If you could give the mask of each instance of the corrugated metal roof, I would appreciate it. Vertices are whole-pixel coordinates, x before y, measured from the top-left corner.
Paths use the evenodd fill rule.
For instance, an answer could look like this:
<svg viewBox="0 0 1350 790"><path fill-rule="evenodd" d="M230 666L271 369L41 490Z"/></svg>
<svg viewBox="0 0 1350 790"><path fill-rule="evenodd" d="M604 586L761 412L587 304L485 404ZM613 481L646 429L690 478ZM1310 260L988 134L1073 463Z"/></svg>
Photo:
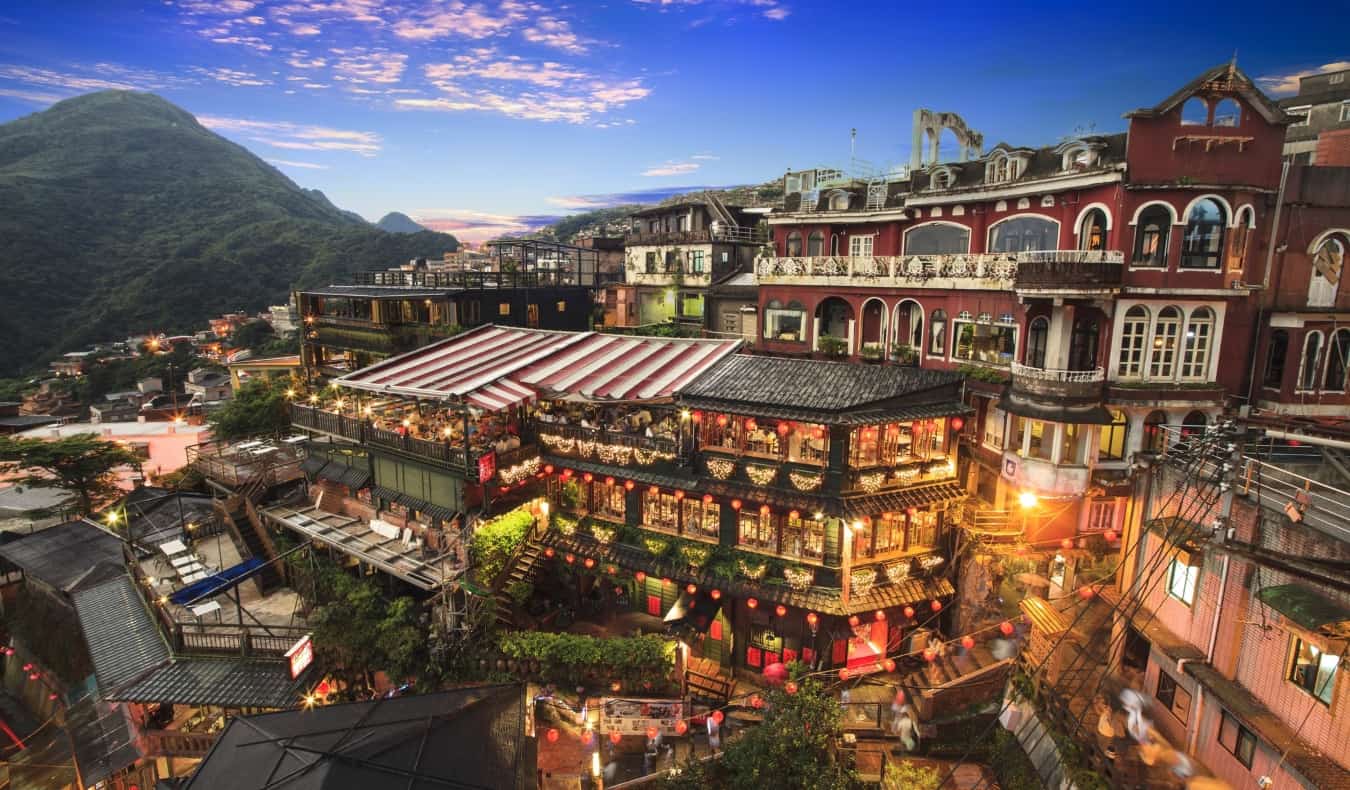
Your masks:
<svg viewBox="0 0 1350 790"><path fill-rule="evenodd" d="M123 543L121 539L98 526L82 520L60 524L31 534L9 543L0 545L0 555L24 571L26 575L37 579L62 592L100 562L123 564Z"/></svg>
<svg viewBox="0 0 1350 790"><path fill-rule="evenodd" d="M234 708L247 707L280 708L292 706L299 699L295 681L291 679L286 661L246 660L234 658L179 657L144 678L105 696L115 701L164 703L194 705L214 705Z"/></svg>
<svg viewBox="0 0 1350 790"><path fill-rule="evenodd" d="M131 577L123 571L120 575L102 583L82 588L71 596L90 653L99 687L107 692L139 677L148 671L168 661L170 657L169 648Z"/></svg>

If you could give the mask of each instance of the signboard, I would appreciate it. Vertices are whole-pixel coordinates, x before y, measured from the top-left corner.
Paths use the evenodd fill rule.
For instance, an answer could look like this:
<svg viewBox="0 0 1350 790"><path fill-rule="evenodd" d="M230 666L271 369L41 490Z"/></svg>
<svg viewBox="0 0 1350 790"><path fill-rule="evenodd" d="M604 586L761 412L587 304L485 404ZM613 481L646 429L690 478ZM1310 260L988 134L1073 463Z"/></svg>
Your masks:
<svg viewBox="0 0 1350 790"><path fill-rule="evenodd" d="M601 714L599 725L599 732L617 731L624 735L645 735L648 726L654 726L665 736L676 736L675 722L685 716L685 702L673 699L623 699L607 698L602 701Z"/></svg>
<svg viewBox="0 0 1350 790"><path fill-rule="evenodd" d="M314 650L312 642L312 635L307 634L295 643L285 654L285 658L288 660L291 678L295 679L314 662Z"/></svg>
<svg viewBox="0 0 1350 790"><path fill-rule="evenodd" d="M478 479L480 483L485 483L491 480L496 472L496 459L495 452L491 451L486 453L478 458Z"/></svg>

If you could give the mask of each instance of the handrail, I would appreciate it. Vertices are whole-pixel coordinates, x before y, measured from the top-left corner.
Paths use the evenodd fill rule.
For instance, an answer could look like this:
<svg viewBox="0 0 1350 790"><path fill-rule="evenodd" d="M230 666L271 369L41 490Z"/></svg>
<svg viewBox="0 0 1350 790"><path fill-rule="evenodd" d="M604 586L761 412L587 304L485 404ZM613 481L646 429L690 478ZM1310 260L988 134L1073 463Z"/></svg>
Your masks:
<svg viewBox="0 0 1350 790"><path fill-rule="evenodd" d="M1011 253L910 254L865 256L766 256L756 260L755 271L762 278L785 277L838 277L854 279L872 279L921 280L936 278L1012 280L1021 264L1124 264L1124 253L1119 251L1048 250Z"/></svg>
<svg viewBox="0 0 1350 790"><path fill-rule="evenodd" d="M1011 365L1012 376L1042 381L1064 383L1098 383L1105 380L1104 368L1098 367L1092 370L1076 370L1045 368L1038 368L1014 361Z"/></svg>

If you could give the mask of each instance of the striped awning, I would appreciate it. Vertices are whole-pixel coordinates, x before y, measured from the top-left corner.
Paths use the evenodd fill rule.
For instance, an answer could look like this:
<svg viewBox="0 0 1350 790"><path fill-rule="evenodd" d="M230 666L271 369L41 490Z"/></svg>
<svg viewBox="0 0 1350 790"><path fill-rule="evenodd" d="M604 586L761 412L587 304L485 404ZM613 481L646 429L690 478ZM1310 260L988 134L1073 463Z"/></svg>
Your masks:
<svg viewBox="0 0 1350 790"><path fill-rule="evenodd" d="M627 336L589 332L570 333L488 325L381 362L338 379L338 385L384 394L463 401L488 411L499 411L534 399L538 395L596 401L640 401L668 399L673 393L739 347L741 341Z"/></svg>

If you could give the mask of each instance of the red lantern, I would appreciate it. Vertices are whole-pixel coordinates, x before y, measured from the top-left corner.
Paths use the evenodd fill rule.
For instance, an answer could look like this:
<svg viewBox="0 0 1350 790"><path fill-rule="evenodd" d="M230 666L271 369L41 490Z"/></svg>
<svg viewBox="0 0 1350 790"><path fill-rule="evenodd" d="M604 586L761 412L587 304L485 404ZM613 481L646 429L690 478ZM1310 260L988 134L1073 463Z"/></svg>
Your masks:
<svg viewBox="0 0 1350 790"><path fill-rule="evenodd" d="M611 476L607 476L605 479L605 485L613 486L615 482L615 478Z"/></svg>
<svg viewBox="0 0 1350 790"><path fill-rule="evenodd" d="M725 427L728 422L728 417L724 414L719 414L716 419L716 424L720 427Z"/></svg>
<svg viewBox="0 0 1350 790"><path fill-rule="evenodd" d="M671 584L673 583L671 579L666 577L663 577L661 581L663 585L667 584Z"/></svg>
<svg viewBox="0 0 1350 790"><path fill-rule="evenodd" d="M757 421L753 418L747 418L744 424L746 430L752 432L757 430Z"/></svg>
<svg viewBox="0 0 1350 790"><path fill-rule="evenodd" d="M961 431L964 426L964 419L958 416L950 419L950 424L953 431L957 432Z"/></svg>
<svg viewBox="0 0 1350 790"><path fill-rule="evenodd" d="M750 703L752 708L759 709L763 708L764 702L762 698L757 694L753 694L750 698Z"/></svg>
<svg viewBox="0 0 1350 790"><path fill-rule="evenodd" d="M1011 636L1014 631L1014 626L1009 621L1005 621L1000 624L999 629L1004 636Z"/></svg>
<svg viewBox="0 0 1350 790"><path fill-rule="evenodd" d="M851 674L849 668L841 668L838 672L839 679L842 681L847 681L850 677Z"/></svg>
<svg viewBox="0 0 1350 790"><path fill-rule="evenodd" d="M616 730L612 730L609 735L609 738L612 743L617 745L622 741L622 736L620 732Z"/></svg>
<svg viewBox="0 0 1350 790"><path fill-rule="evenodd" d="M906 512L909 517L912 518L916 516L918 511L916 507L911 507L906 508Z"/></svg>
<svg viewBox="0 0 1350 790"><path fill-rule="evenodd" d="M634 481L630 480L626 480L623 485L626 491L632 491L635 487Z"/></svg>
<svg viewBox="0 0 1350 790"><path fill-rule="evenodd" d="M753 597L747 598L746 604L748 608L753 609L757 608L758 604L758 600Z"/></svg>
<svg viewBox="0 0 1350 790"><path fill-rule="evenodd" d="M1085 586L1079 589L1079 596L1084 600L1089 600L1094 596L1095 592L1093 588L1089 586Z"/></svg>
<svg viewBox="0 0 1350 790"><path fill-rule="evenodd" d="M903 613L907 619L913 619L915 616L915 611L912 606L906 605L903 610Z"/></svg>
<svg viewBox="0 0 1350 790"><path fill-rule="evenodd" d="M589 569L593 568L595 565L595 559L588 557L584 559L583 563L586 568Z"/></svg>
<svg viewBox="0 0 1350 790"><path fill-rule="evenodd" d="M937 653L936 650L930 648L923 651L923 656L926 661L931 663L935 661L937 657Z"/></svg>
<svg viewBox="0 0 1350 790"><path fill-rule="evenodd" d="M894 699L894 703L901 705L905 704L906 697L905 692L901 689L897 689Z"/></svg>
<svg viewBox="0 0 1350 790"><path fill-rule="evenodd" d="M813 438L818 439L823 439L825 434L824 429L819 427L818 427L813 430Z"/></svg>
<svg viewBox="0 0 1350 790"><path fill-rule="evenodd" d="M975 645L975 641L973 637L967 635L961 638L961 646L967 650L973 649Z"/></svg>
<svg viewBox="0 0 1350 790"><path fill-rule="evenodd" d="M573 470L565 468L562 472L561 475L562 478L570 478L573 474Z"/></svg>
<svg viewBox="0 0 1350 790"><path fill-rule="evenodd" d="M569 564L573 564L575 561L575 555L569 553L564 556L565 561Z"/></svg>
<svg viewBox="0 0 1350 790"><path fill-rule="evenodd" d="M676 490L673 495L675 500L680 501L685 497L685 492L682 490Z"/></svg>
<svg viewBox="0 0 1350 790"><path fill-rule="evenodd" d="M1073 539L1065 537L1061 542L1061 547L1064 549L1071 549L1073 546Z"/></svg>
<svg viewBox="0 0 1350 790"><path fill-rule="evenodd" d="M932 600L930 603L930 607L933 612L938 612L942 610L942 605L940 601L936 600Z"/></svg>
<svg viewBox="0 0 1350 790"><path fill-rule="evenodd" d="M634 576L635 580L639 583L644 583L647 576L644 571L637 571Z"/></svg>
<svg viewBox="0 0 1350 790"><path fill-rule="evenodd" d="M547 729L546 737L549 743L555 743L559 740L560 734L558 729L554 728Z"/></svg>
<svg viewBox="0 0 1350 790"><path fill-rule="evenodd" d="M883 660L882 665L884 669L887 673L891 673L895 672L896 666L896 662L890 658Z"/></svg>
<svg viewBox="0 0 1350 790"><path fill-rule="evenodd" d="M552 547L547 547L544 552L546 557L551 559L555 556L556 552Z"/></svg>
<svg viewBox="0 0 1350 790"><path fill-rule="evenodd" d="M58 695L55 693L50 693L48 696L49 701L54 701L58 699Z"/></svg>
<svg viewBox="0 0 1350 790"><path fill-rule="evenodd" d="M659 494L660 490L658 486L653 485L649 487L648 492L650 495L655 496Z"/></svg>
<svg viewBox="0 0 1350 790"><path fill-rule="evenodd" d="M583 745L589 746L593 740L594 734L591 730L584 730L581 736L581 741Z"/></svg>
<svg viewBox="0 0 1350 790"><path fill-rule="evenodd" d="M809 626L814 629L817 625L818 621L818 616L815 612L811 612L806 615L806 620Z"/></svg>
<svg viewBox="0 0 1350 790"><path fill-rule="evenodd" d="M781 618L785 616L787 612L786 606L780 605L776 606L775 611L776 616Z"/></svg>
<svg viewBox="0 0 1350 790"><path fill-rule="evenodd" d="M587 472L583 474L583 478L584 482L589 483L593 481L594 477L592 473Z"/></svg>
<svg viewBox="0 0 1350 790"><path fill-rule="evenodd" d="M1104 539L1109 543L1113 543L1116 541L1118 536L1114 530L1107 530L1103 535Z"/></svg>
<svg viewBox="0 0 1350 790"><path fill-rule="evenodd" d="M610 565L606 567L606 572L611 575L617 575L617 569L615 565Z"/></svg>
<svg viewBox="0 0 1350 790"><path fill-rule="evenodd" d="M648 739L654 739L657 737L659 730L654 726L648 726L645 731L646 735Z"/></svg>
<svg viewBox="0 0 1350 790"><path fill-rule="evenodd" d="M800 516L800 512L794 509L789 512L789 520L799 520Z"/></svg>
<svg viewBox="0 0 1350 790"><path fill-rule="evenodd" d="M554 467L550 464L551 465L545 465L543 470L546 475L552 475L554 471Z"/></svg>
<svg viewBox="0 0 1350 790"><path fill-rule="evenodd" d="M767 684L774 685L778 685L788 678L789 673L786 665L781 662L773 662L764 667L762 677Z"/></svg>
<svg viewBox="0 0 1350 790"><path fill-rule="evenodd" d="M621 595L623 591L622 587L616 585L613 589L616 596Z"/></svg>
<svg viewBox="0 0 1350 790"><path fill-rule="evenodd" d="M694 411L692 415L692 419L694 423L701 423L702 419L702 413L698 411Z"/></svg>
<svg viewBox="0 0 1350 790"><path fill-rule="evenodd" d="M675 721L674 729L677 735L685 735L689 729L687 722L682 719Z"/></svg>
<svg viewBox="0 0 1350 790"><path fill-rule="evenodd" d="M859 618L855 615L849 617L848 622L850 626L856 628L860 622Z"/></svg>
<svg viewBox="0 0 1350 790"><path fill-rule="evenodd" d="M739 511L742 506L741 500L737 499L733 499L730 504L733 510Z"/></svg>
<svg viewBox="0 0 1350 790"><path fill-rule="evenodd" d="M691 583L686 586L686 591L691 596L697 593L697 586Z"/></svg>
<svg viewBox="0 0 1350 790"><path fill-rule="evenodd" d="M787 422L779 422L776 429L778 434L785 437L791 432L791 425Z"/></svg>
<svg viewBox="0 0 1350 790"><path fill-rule="evenodd" d="M720 725L724 720L724 713L720 710L716 710L712 712L711 717L715 723Z"/></svg>
<svg viewBox="0 0 1350 790"><path fill-rule="evenodd" d="M710 597L714 600L719 600L722 594L719 589L714 589L710 591Z"/></svg>
<svg viewBox="0 0 1350 790"><path fill-rule="evenodd" d="M768 515L770 512L770 507L766 504L760 506L759 511L761 515Z"/></svg>
<svg viewBox="0 0 1350 790"><path fill-rule="evenodd" d="M33 672L28 675L29 680L38 680L40 676L38 672Z"/></svg>
<svg viewBox="0 0 1350 790"><path fill-rule="evenodd" d="M784 685L784 689L787 694L792 695L796 693L798 689L798 685L793 681L787 681Z"/></svg>
<svg viewBox="0 0 1350 790"><path fill-rule="evenodd" d="M875 613L875 619L879 622L884 622L886 619L886 613L882 610L877 610Z"/></svg>
<svg viewBox="0 0 1350 790"><path fill-rule="evenodd" d="M31 671L34 666L32 663L25 663L22 668L25 671Z"/></svg>
<svg viewBox="0 0 1350 790"><path fill-rule="evenodd" d="M705 494L702 498L703 504L711 504L713 501L713 497L709 494Z"/></svg>

